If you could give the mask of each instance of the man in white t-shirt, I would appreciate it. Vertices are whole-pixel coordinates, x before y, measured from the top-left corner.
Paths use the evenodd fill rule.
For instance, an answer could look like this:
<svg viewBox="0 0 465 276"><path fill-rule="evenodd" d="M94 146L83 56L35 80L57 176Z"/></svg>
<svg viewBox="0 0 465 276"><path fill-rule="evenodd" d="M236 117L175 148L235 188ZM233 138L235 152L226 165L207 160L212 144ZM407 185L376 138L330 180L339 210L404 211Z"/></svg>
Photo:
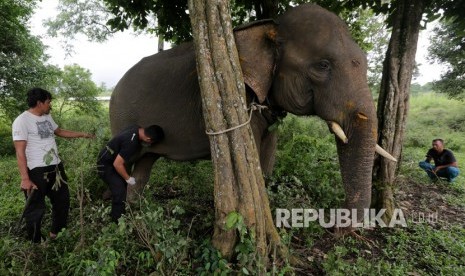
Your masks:
<svg viewBox="0 0 465 276"><path fill-rule="evenodd" d="M17 158L17 162L21 177L21 189L25 192L26 198L31 197L29 203L25 208L24 215L28 239L39 244L41 240L41 222L46 210L45 196L49 197L52 207L52 225L50 233L50 238L55 238L58 232L66 227L68 217L70 202L69 190L66 182L67 178L59 156L55 139L55 135L66 138L93 138L94 135L82 132L78 132L60 129L50 115L52 95L46 90L39 88L34 88L28 91L27 98L29 109L18 116L12 124L12 134Z"/></svg>

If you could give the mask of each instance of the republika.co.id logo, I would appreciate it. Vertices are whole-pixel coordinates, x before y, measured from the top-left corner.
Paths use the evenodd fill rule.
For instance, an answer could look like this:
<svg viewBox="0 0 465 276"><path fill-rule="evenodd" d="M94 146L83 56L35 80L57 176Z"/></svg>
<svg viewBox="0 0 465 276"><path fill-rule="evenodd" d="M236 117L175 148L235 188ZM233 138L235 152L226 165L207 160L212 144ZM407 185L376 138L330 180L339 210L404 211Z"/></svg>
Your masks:
<svg viewBox="0 0 465 276"><path fill-rule="evenodd" d="M392 217L389 223L387 224L383 221L382 217L385 213L387 209L382 209L378 210L374 209L363 209L363 214L356 209L331 209L327 210L323 209L302 209L276 209L276 226L289 228L293 227L297 228L308 227L310 222L318 222L320 226L325 228L340 227L366 228L379 227L397 227L395 226L407 227L407 222L402 209L394 209Z"/></svg>

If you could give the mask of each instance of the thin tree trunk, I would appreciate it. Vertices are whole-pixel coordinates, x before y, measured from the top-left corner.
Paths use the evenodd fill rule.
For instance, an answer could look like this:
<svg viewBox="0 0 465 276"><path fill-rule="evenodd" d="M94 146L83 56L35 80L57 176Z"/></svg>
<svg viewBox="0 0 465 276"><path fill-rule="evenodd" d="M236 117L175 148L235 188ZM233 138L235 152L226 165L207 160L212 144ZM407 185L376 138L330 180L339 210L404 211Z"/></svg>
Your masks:
<svg viewBox="0 0 465 276"><path fill-rule="evenodd" d="M395 180L397 170L400 166L401 160L402 149L409 106L409 101L410 85L414 66L421 20L424 9L424 4L423 0L399 0L397 3L397 9L393 16L392 33L383 68L383 74L378 102L378 144L392 154L400 162L396 163L378 157L375 163L374 173L375 175L375 197L379 201L375 203L377 207L387 209L383 219L388 223L392 217L394 206L393 187Z"/></svg>
<svg viewBox="0 0 465 276"><path fill-rule="evenodd" d="M254 234L257 251L260 260L267 261L267 248L268 242L277 247L280 252L287 254L286 248L281 245L279 236L273 222L258 156L250 124L229 131L225 130L238 126L248 121L249 117L247 110L246 97L244 83L232 29L228 0L189 0L189 8L196 51L197 68L201 90L204 117L207 131L220 132L226 132L220 134L210 135L211 155L213 161L215 174L214 194L215 210L215 224L213 238L213 244L227 258L232 256L237 239L236 230L225 230L225 220L227 215L233 211L239 212L244 218L245 223Z"/></svg>
<svg viewBox="0 0 465 276"><path fill-rule="evenodd" d="M254 9L256 13L256 16L257 20L275 18L278 14L278 4L279 4L277 0L254 0Z"/></svg>
<svg viewBox="0 0 465 276"><path fill-rule="evenodd" d="M163 35L160 34L158 37L158 52L162 52L164 49L164 39Z"/></svg>

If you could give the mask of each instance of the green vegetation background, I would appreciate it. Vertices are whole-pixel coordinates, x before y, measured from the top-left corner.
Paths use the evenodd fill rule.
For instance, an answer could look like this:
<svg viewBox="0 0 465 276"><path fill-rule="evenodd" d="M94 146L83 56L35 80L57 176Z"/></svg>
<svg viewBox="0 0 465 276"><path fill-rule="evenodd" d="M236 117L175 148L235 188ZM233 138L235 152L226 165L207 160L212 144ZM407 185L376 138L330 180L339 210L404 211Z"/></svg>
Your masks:
<svg viewBox="0 0 465 276"><path fill-rule="evenodd" d="M56 119L63 128L95 132L98 138L92 141L83 139L70 140L58 139L60 155L65 164L72 196L69 228L60 234L57 240L34 245L24 240L19 221L24 205L24 196L19 189L20 180L11 139L11 128L8 122L0 121L0 188L0 275L147 275L156 270L156 275L201 275L254 274L259 264L254 255L252 240L240 219L234 220L234 226L241 234L241 240L236 249L235 261L231 264L222 259L210 244L213 218L212 178L210 161L180 163L164 160L156 163L150 180L140 201L133 205L118 225L111 224L108 215L111 202L100 199L106 185L97 178L95 163L98 151L110 137L108 117L105 111L84 115L71 111ZM335 275L442 275L465 275L465 230L459 225L451 223L442 224L414 223L410 220L407 228L380 228L360 233L375 238L373 247L353 238L344 238L322 245L322 240L327 239L328 232L316 224L311 224L308 228L280 230L283 240L290 245L293 253L305 259L309 266L307 273ZM334 208L340 206L344 199L334 139L323 122L315 118L300 118L288 116L278 130L280 134L277 161L273 176L267 181L272 209L279 208ZM448 99L435 93L420 93L412 96L400 173L401 184L442 185L447 202L463 209L465 205L465 178L461 174L453 185L432 184L416 165L423 160L433 138L440 137L446 139L446 147L453 150L461 167L465 164L465 108L462 102ZM290 273L290 265L285 262L274 265L270 270L271 275ZM42 232L47 233L50 221L50 210L44 220ZM398 185L397 190L406 188Z"/></svg>

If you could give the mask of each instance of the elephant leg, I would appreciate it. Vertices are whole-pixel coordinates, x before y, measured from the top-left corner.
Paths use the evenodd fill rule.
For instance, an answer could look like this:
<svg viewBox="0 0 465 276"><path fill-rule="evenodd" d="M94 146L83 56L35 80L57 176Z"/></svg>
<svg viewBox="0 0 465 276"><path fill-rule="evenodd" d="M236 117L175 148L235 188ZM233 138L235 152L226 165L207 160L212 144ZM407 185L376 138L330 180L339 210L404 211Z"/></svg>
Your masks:
<svg viewBox="0 0 465 276"><path fill-rule="evenodd" d="M160 156L155 154L149 153L151 154L144 154L141 158L137 160L132 171L131 176L135 177L136 181L136 185L128 185L127 198L127 202L133 202L137 199L138 195L142 194L143 190L149 179L152 167L154 163Z"/></svg>
<svg viewBox="0 0 465 276"><path fill-rule="evenodd" d="M276 157L277 137L277 132L275 131L270 132L266 131L262 137L260 144L260 160L263 173L265 177L271 176L274 166Z"/></svg>
<svg viewBox="0 0 465 276"><path fill-rule="evenodd" d="M263 114L255 113L252 119L251 124L254 137L258 153L260 156L260 163L263 173L265 177L271 176L273 169L275 161L275 157L277 144L277 131L267 131L270 124ZM271 117L271 114L268 114L267 117Z"/></svg>

